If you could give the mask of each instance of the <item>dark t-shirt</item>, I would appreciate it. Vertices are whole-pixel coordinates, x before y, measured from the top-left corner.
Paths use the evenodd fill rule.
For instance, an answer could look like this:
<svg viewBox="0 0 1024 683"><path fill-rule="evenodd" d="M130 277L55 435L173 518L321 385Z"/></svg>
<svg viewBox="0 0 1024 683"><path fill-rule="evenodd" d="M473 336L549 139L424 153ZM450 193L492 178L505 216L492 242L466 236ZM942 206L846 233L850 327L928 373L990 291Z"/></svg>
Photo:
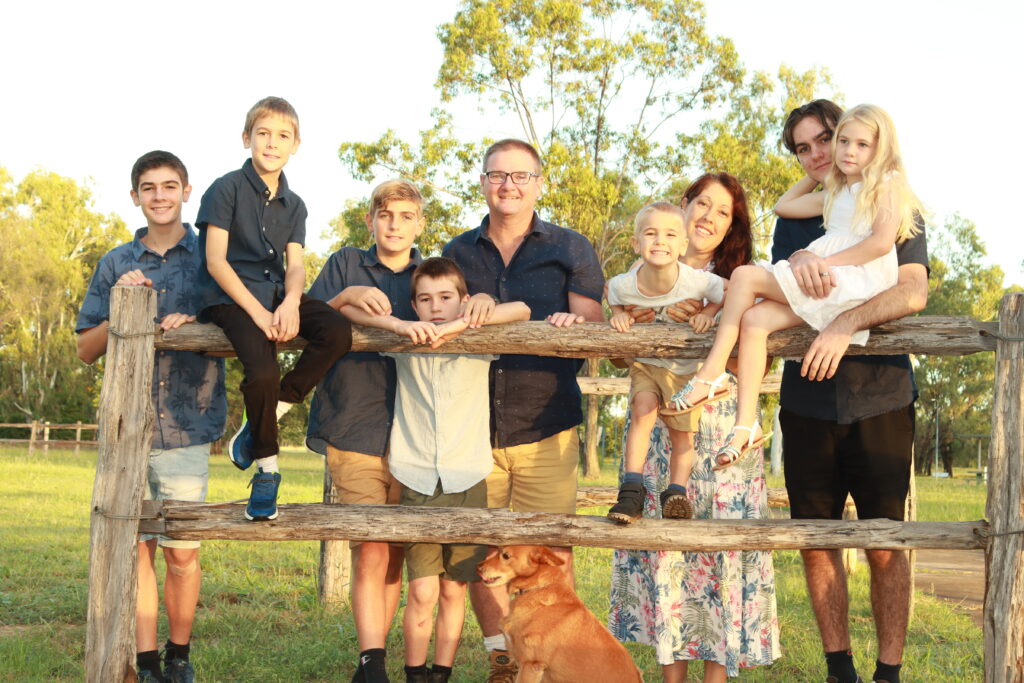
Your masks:
<svg viewBox="0 0 1024 683"><path fill-rule="evenodd" d="M568 311L568 294L572 292L600 302L603 293L604 279L596 253L588 240L581 234L546 222L534 214L531 229L507 266L487 233L490 217L485 217L481 225L454 238L443 250L443 255L456 261L464 271L470 294L488 293L502 302L523 301L531 308L531 320L544 320L549 314ZM492 444L500 448L536 442L577 425L582 421L581 396L576 378L582 360L525 355L504 354L491 364L490 377Z"/></svg>
<svg viewBox="0 0 1024 683"><path fill-rule="evenodd" d="M272 311L284 294L285 256L287 243L304 245L307 210L301 198L290 190L284 174L280 174L277 194L271 199L269 189L254 168L251 159L247 159L241 169L228 173L215 181L202 196L196 224L199 231L200 249L203 260L199 284L203 292L200 321L209 322L201 312L212 305L235 303L209 274L206 264L206 229L210 224L229 231L227 260L246 287L267 310Z"/></svg>
<svg viewBox="0 0 1024 683"><path fill-rule="evenodd" d="M784 366L780 398L781 408L802 416L842 424L849 424L907 406L917 398L917 390L909 357L905 355L844 356L833 378L814 382L800 376L801 362L787 361ZM788 257L824 234L823 219L819 217L807 219L777 219L771 253L773 263ZM914 237L896 245L899 266L916 263L929 268L924 223L918 221L920 232Z"/></svg>
<svg viewBox="0 0 1024 683"><path fill-rule="evenodd" d="M307 430L307 446L315 452L326 454L328 444L337 449L382 457L387 452L393 419L396 382L395 362L375 352L349 352L334 364L316 388L312 402ZM327 302L349 286L371 286L380 289L390 300L393 316L405 320L417 319L411 303L411 281L413 271L422 260L418 252L413 248L410 264L398 273L381 263L375 245L366 251L353 247L344 247L331 255L309 291L309 296Z"/></svg>

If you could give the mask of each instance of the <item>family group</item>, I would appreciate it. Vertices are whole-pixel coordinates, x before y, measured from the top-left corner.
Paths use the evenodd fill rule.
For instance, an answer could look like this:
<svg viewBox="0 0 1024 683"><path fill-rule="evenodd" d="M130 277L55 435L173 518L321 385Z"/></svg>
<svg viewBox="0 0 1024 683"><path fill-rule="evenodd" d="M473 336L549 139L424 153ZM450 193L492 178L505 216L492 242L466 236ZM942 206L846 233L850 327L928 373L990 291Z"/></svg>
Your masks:
<svg viewBox="0 0 1024 683"><path fill-rule="evenodd" d="M159 326L166 331L197 320L220 326L241 362L245 419L227 445L231 461L242 470L255 466L245 518L259 522L278 517L278 421L313 391L306 445L325 456L340 502L574 513L582 400L576 380L580 360L516 355L351 352L351 323L382 328L436 349L468 328L522 320L542 320L557 328L605 320L601 301L607 299L616 331L659 319L689 323L697 333L717 328L711 352L703 362L653 358L627 359L631 384L620 491L608 517L626 525L644 516L674 518L762 517L766 511L758 398L769 333L807 322L820 332L802 362L787 362L781 396L787 484L794 518L838 518L850 492L862 517L901 519L909 481L915 387L906 357L842 358L849 343L864 344L869 327L924 308L928 265L919 203L908 186L891 120L880 108L866 104L844 111L822 99L790 112L783 139L807 173L778 201L772 263L754 264L749 211L740 182L727 173L705 174L691 183L679 202L655 202L637 212L631 243L638 257L630 269L606 282L595 249L583 235L540 219L534 208L544 185L541 158L533 145L512 138L493 143L483 155L479 186L489 211L478 227L452 238L439 257L424 258L414 245L425 225L423 195L407 180L388 180L373 189L365 219L374 244L368 249L345 246L330 256L307 294L303 261L307 210L282 171L300 144L298 115L286 100L268 96L249 109L241 136L252 157L205 190L193 228L180 217L191 192L185 165L168 151L147 152L131 168L131 196L147 221L131 241L108 252L97 265L77 322L79 358L91 364L106 352L112 286L147 286L157 291ZM616 551L609 626L617 638L653 644L666 681L685 680L688 660L704 660L704 681L723 681L741 668L769 664L780 655L771 553L644 553ZM488 683L511 683L518 672L499 624L510 608L506 590L481 584L476 570L488 547L452 544L365 542L353 545L352 606L360 652L352 681L387 682L385 641L398 606L404 565L409 586L403 620L405 675L409 683L443 683L450 679L463 625L467 589L489 653ZM227 414L223 360L194 352L158 351L152 380L155 421L146 497L204 501L211 443L223 436ZM190 642L200 585L199 542L140 536L135 647L140 681L193 681ZM831 682L857 683L847 626L846 582L838 552L811 550L802 552ZM868 551L879 648L874 682L898 683L909 597L909 570L902 552ZM170 632L161 658L157 635L159 594L154 560L158 544L167 565L164 593ZM282 377L276 346L301 334L308 345ZM573 580L572 548L553 548L562 572ZM433 630L434 663L426 665Z"/></svg>

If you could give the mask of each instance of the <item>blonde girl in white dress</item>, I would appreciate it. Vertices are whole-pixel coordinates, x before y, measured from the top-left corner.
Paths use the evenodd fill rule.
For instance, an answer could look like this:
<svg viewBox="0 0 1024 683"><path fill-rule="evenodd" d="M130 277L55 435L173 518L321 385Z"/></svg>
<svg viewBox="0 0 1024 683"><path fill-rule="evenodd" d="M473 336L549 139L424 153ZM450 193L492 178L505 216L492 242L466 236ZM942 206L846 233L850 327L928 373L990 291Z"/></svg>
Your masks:
<svg viewBox="0 0 1024 683"><path fill-rule="evenodd" d="M807 218L824 214L826 233L806 249L826 259L829 268L819 276L829 278L833 288L827 297L818 299L806 297L786 260L770 265L743 266L734 270L715 341L703 366L683 389L672 397L668 414L688 412L725 395L727 377L724 367L738 339L738 399L736 423L725 444L716 455L717 469L727 467L764 440L756 415L758 393L767 358L766 344L769 333L806 322L820 331L839 314L857 306L897 283L895 244L916 235L915 212L922 212L922 206L907 184L893 124L886 111L873 105L860 105L847 111L838 123L833 141L833 163L822 192L814 192L817 183L806 176L781 197L774 211L784 218ZM852 343L865 345L868 335L866 329L853 336Z"/></svg>

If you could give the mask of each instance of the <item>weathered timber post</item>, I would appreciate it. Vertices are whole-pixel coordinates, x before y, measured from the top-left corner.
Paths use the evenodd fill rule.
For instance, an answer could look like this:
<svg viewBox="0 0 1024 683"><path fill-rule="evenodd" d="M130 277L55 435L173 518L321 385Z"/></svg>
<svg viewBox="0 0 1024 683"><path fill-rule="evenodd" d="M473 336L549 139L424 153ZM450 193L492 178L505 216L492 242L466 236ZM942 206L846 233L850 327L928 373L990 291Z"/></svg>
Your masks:
<svg viewBox="0 0 1024 683"><path fill-rule="evenodd" d="M48 454L49 450L50 430L50 423L48 420L43 423L44 424L43 431L43 450L44 454Z"/></svg>
<svg viewBox="0 0 1024 683"><path fill-rule="evenodd" d="M154 419L151 392L154 358L154 320L156 313L156 293L149 287L117 287L112 288L107 358L98 412L99 433L97 465L91 512L88 616L86 650L86 682L107 683L124 681L134 662L138 516L141 508L147 459L151 444Z"/></svg>
<svg viewBox="0 0 1024 683"><path fill-rule="evenodd" d="M76 440L74 451L76 456L78 456L80 452L80 444L81 440L82 424L81 420L76 421L75 442Z"/></svg>
<svg viewBox="0 0 1024 683"><path fill-rule="evenodd" d="M917 498L916 475L916 466L914 450L912 445L912 456L910 470L909 490L907 498L905 502L905 520L910 521L917 521ZM910 582L909 623L912 623L914 615L916 582L915 571L917 555L917 549L910 549L908 553L909 576Z"/></svg>
<svg viewBox="0 0 1024 683"><path fill-rule="evenodd" d="M589 394L586 398L585 439L583 475L583 479L596 479L600 474L600 465L598 457L598 439L599 399L597 395ZM592 377L599 376L600 359L592 358L585 362L586 374Z"/></svg>
<svg viewBox="0 0 1024 683"><path fill-rule="evenodd" d="M999 339L996 350L994 400L989 466L990 475L986 512L990 525L990 536L986 550L986 589L984 613L985 682L990 683L1024 683L1024 450L1021 445L1024 434L1024 340L1024 293L1011 293L1003 298L999 314Z"/></svg>
<svg viewBox="0 0 1024 683"><path fill-rule="evenodd" d="M320 542L320 558L318 576L318 597L322 605L334 607L347 605L349 601L349 591L351 566L350 547L348 541L340 540L325 540ZM330 504L339 502L335 491L330 470L325 463L323 483L323 502Z"/></svg>
<svg viewBox="0 0 1024 683"><path fill-rule="evenodd" d="M38 420L33 420L30 427L29 444L29 454L32 455L34 454L38 428Z"/></svg>

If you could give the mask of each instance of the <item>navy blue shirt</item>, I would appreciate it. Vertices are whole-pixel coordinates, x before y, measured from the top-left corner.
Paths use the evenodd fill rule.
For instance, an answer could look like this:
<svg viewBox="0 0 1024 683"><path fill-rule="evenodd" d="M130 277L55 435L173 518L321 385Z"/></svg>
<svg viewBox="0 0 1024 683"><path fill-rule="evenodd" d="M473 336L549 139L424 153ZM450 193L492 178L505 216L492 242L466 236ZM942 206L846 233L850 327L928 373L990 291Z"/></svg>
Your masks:
<svg viewBox="0 0 1024 683"><path fill-rule="evenodd" d="M254 168L251 159L247 159L242 168L220 177L207 189L201 200L196 225L200 232L200 250L203 260L200 282L203 298L199 312L212 305L235 303L208 273L205 258L207 225L212 225L229 231L227 260L246 287L267 310L272 311L284 295L285 257L286 245L292 242L304 245L307 210L301 198L289 189L285 175L281 172L276 196L271 198L269 189Z"/></svg>
<svg viewBox="0 0 1024 683"><path fill-rule="evenodd" d="M783 409L802 416L842 424L849 424L905 407L917 399L917 390L909 355L844 356L831 380L813 381L800 376L801 362L787 361L784 366L780 396L780 403ZM772 248L772 263L785 259L824 234L822 217L805 219L777 219ZM897 245L898 265L917 263L928 269L927 247L923 221L918 221L919 234Z"/></svg>
<svg viewBox="0 0 1024 683"><path fill-rule="evenodd" d="M464 271L470 294L487 293L504 302L523 301L531 308L531 320L544 320L549 314L569 311L568 294L572 292L599 301L603 296L604 279L597 255L587 238L576 232L545 222L535 214L530 230L506 267L499 251L488 236L489 217L485 217L479 227L455 237L444 248L443 255L456 261ZM539 356L503 354L491 364L490 375L492 445L501 448L536 442L582 423L581 395L576 379L582 360Z"/></svg>
<svg viewBox="0 0 1024 683"><path fill-rule="evenodd" d="M170 449L211 442L223 435L227 411L223 360L187 351L159 350L155 359L152 392L155 415L155 426L152 449ZM138 229L134 240L116 247L101 258L88 288L76 325L76 333L90 329L109 319L111 288L124 273L138 268L150 279L157 294L158 319L175 312L195 315L199 299L197 276L204 265L200 255L196 233L186 224L186 233L180 242L161 256L144 245L141 240L148 232L147 228Z"/></svg>
<svg viewBox="0 0 1024 683"><path fill-rule="evenodd" d="M324 455L328 444L337 449L377 456L385 455L388 448L393 418L397 380L394 360L373 352L349 352L334 364L316 388L312 402L307 430L307 447ZM331 255L309 291L309 296L327 302L349 286L371 286L380 289L390 300L393 316L405 320L417 320L411 301L412 272L422 259L416 249L412 249L410 264L397 274L378 260L376 246L372 246L368 251L346 246Z"/></svg>

